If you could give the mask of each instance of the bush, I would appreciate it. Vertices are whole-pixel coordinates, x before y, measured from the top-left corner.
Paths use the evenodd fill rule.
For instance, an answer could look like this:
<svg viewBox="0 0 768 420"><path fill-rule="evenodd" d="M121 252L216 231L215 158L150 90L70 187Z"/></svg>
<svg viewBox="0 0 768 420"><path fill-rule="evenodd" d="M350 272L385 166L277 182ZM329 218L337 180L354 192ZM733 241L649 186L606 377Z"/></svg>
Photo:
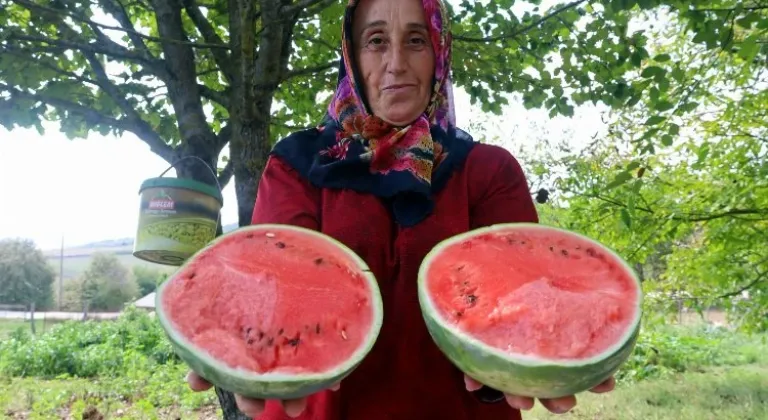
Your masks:
<svg viewBox="0 0 768 420"><path fill-rule="evenodd" d="M719 366L733 366L753 363L767 350L765 343L757 344L755 338L720 327L705 326L693 327L654 325L647 325L642 330L635 350L628 361L616 374L617 380L629 382L665 376L691 371L703 371L706 367Z"/></svg>
<svg viewBox="0 0 768 420"><path fill-rule="evenodd" d="M138 370L151 370L152 366L179 362L157 320L141 310L130 307L116 321L70 321L55 326L47 333L37 337L32 337L22 329L11 335L10 339L0 344L0 374L10 376L35 376L49 378L62 376L83 377L103 376L107 377L124 376Z"/></svg>

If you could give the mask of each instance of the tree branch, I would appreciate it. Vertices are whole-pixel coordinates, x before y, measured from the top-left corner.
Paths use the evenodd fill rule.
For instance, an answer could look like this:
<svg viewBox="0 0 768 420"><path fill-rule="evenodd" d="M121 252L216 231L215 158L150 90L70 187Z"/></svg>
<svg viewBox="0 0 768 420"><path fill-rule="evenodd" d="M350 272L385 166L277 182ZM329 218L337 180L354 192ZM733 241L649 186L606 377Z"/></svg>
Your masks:
<svg viewBox="0 0 768 420"><path fill-rule="evenodd" d="M280 13L283 14L291 15L299 13L315 5L319 5L318 10L321 10L331 5L337 1L335 0L298 0L292 3L282 6Z"/></svg>
<svg viewBox="0 0 768 420"><path fill-rule="evenodd" d="M8 92L13 100L14 97L33 100L80 115L85 119L88 124L97 125L105 125L118 129L134 133L141 139L150 146L151 150L169 163L173 161L174 155L174 150L169 146L152 130L146 132L145 127L137 125L129 119L120 119L107 116L97 111L73 102L42 94L30 93L23 91L0 82L0 88Z"/></svg>
<svg viewBox="0 0 768 420"><path fill-rule="evenodd" d="M312 75L326 71L335 68L338 64L338 59L330 62L314 66L310 66L305 68L297 69L286 72L280 82L284 82L292 78Z"/></svg>
<svg viewBox="0 0 768 420"><path fill-rule="evenodd" d="M768 271L762 272L764 273L759 273L758 277L746 285L738 289L731 292L726 293L716 297L715 300L723 299L735 296L740 294L752 288L763 281L767 279Z"/></svg>
<svg viewBox="0 0 768 420"><path fill-rule="evenodd" d="M209 87L204 85L198 84L201 96L205 98L218 103L224 107L229 109L229 102L230 104L229 95L228 91L218 91Z"/></svg>
<svg viewBox="0 0 768 420"><path fill-rule="evenodd" d="M225 166L219 174L217 179L221 189L224 189L231 180L234 174L234 169L233 165L232 160L229 160Z"/></svg>
<svg viewBox="0 0 768 420"><path fill-rule="evenodd" d="M586 2L588 0L577 0L564 5L550 13L542 16L531 23L513 31L512 33L495 36L480 38L473 37L461 34L454 35L453 39L458 41L469 42L495 42L508 39L513 39L533 29L539 25L565 11L566 11Z"/></svg>
<svg viewBox="0 0 768 420"><path fill-rule="evenodd" d="M764 215L768 216L768 209L732 209L727 211L712 213L679 213L670 219L686 222L702 222L714 220L726 217L732 217L742 215ZM627 205L607 197L602 196L599 194L580 194L588 198L594 198L625 209ZM656 214L653 210L645 207L635 206L635 209L650 214Z"/></svg>
<svg viewBox="0 0 768 420"><path fill-rule="evenodd" d="M110 81L102 64L93 53L84 53L99 82L100 86L119 107L126 116L128 122L136 126L136 132L141 134L140 138L149 144L164 143L162 139L153 129L150 124L146 122L126 99L124 95L115 84Z"/></svg>
<svg viewBox="0 0 768 420"><path fill-rule="evenodd" d="M123 4L118 0L100 0L101 5L108 13L112 14L119 23L125 30L131 42L149 58L156 59L152 54L143 40L143 35L137 32Z"/></svg>
<svg viewBox="0 0 768 420"><path fill-rule="evenodd" d="M115 58L146 64L153 65L154 63L149 62L142 56L122 47L116 48L110 45L106 45L99 43L84 43L55 39L51 39L43 37L14 33L12 32L7 39L14 40L43 43L75 50L85 51L99 54L103 54Z"/></svg>
<svg viewBox="0 0 768 420"><path fill-rule="evenodd" d="M204 16L194 0L185 0L184 7L188 15L208 44L225 46L227 50L218 48L210 50L216 63L224 75L227 81L231 83L233 75L232 72L230 56L228 52L229 48L218 35L211 24Z"/></svg>
<svg viewBox="0 0 768 420"><path fill-rule="evenodd" d="M108 30L112 30L122 32L132 36L160 43L169 42L188 46L196 48L207 49L229 49L229 47L223 44L213 44L199 43L146 35L136 31L134 29L120 26L114 26L95 22L80 15L62 10L36 4L26 0L11 0L16 3L24 6L29 9L36 9L50 13L53 13L69 17L77 21L93 26ZM120 23L120 18L116 18Z"/></svg>
<svg viewBox="0 0 768 420"><path fill-rule="evenodd" d="M228 123L220 130L217 136L217 150L219 151L225 147L228 144L232 137L233 131L231 124Z"/></svg>

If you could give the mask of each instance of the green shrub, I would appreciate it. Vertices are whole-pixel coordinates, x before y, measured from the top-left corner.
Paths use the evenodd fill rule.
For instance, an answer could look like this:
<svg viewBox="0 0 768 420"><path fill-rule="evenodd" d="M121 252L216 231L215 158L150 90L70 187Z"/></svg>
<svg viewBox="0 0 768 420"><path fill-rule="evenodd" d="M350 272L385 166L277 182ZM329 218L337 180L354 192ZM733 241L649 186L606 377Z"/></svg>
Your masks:
<svg viewBox="0 0 768 420"><path fill-rule="evenodd" d="M146 313L134 308L129 308L116 321L70 321L55 326L47 333L33 338L23 330L13 333L8 340L0 343L0 374L8 376L34 376L48 378L61 376L82 377L108 376L123 376L136 369L149 369L153 365L179 362L158 322Z"/></svg>
<svg viewBox="0 0 768 420"><path fill-rule="evenodd" d="M719 366L734 366L748 364L757 362L761 355L768 354L768 347L763 336L762 342L750 336L721 327L715 327L703 325L699 327L663 325L646 325L641 332L636 348L629 360L615 375L619 381L635 381L691 371L703 371L706 367Z"/></svg>

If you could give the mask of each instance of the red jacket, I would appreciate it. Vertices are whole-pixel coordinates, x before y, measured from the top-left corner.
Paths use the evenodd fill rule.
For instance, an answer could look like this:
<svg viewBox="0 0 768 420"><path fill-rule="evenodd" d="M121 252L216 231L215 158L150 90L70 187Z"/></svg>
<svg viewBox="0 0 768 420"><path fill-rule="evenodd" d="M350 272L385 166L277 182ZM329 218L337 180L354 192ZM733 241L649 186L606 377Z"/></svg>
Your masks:
<svg viewBox="0 0 768 420"><path fill-rule="evenodd" d="M427 219L414 227L404 228L396 225L378 198L352 191L315 188L276 156L269 159L260 182L252 223L279 223L296 225L322 231L347 245L365 260L378 280L383 297L385 320L377 343L362 364L342 383L339 392L327 391L311 396L301 419L310 420L433 420L521 419L520 413L503 402L491 405L480 404L464 387L463 374L444 357L433 343L423 322L418 303L416 284L418 267L426 253L440 241L473 228L507 222L539 222L522 168L508 151L497 146L478 144L471 151L462 169L456 172L436 197L436 209ZM258 420L289 419L276 401L268 401L266 411Z"/></svg>

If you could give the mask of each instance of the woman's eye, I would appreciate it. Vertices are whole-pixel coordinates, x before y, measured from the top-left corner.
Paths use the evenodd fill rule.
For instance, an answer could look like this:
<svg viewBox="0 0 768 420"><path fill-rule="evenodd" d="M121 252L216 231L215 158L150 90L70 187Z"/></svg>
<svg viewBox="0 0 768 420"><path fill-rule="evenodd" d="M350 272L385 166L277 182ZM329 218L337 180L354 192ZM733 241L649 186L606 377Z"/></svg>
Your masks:
<svg viewBox="0 0 768 420"><path fill-rule="evenodd" d="M426 41L424 38L420 37L413 37L410 42L417 45L423 45L427 42Z"/></svg>
<svg viewBox="0 0 768 420"><path fill-rule="evenodd" d="M373 37L375 38L371 38L368 42L369 44L374 45L376 46L381 45L385 42L384 41L383 39L378 37Z"/></svg>

